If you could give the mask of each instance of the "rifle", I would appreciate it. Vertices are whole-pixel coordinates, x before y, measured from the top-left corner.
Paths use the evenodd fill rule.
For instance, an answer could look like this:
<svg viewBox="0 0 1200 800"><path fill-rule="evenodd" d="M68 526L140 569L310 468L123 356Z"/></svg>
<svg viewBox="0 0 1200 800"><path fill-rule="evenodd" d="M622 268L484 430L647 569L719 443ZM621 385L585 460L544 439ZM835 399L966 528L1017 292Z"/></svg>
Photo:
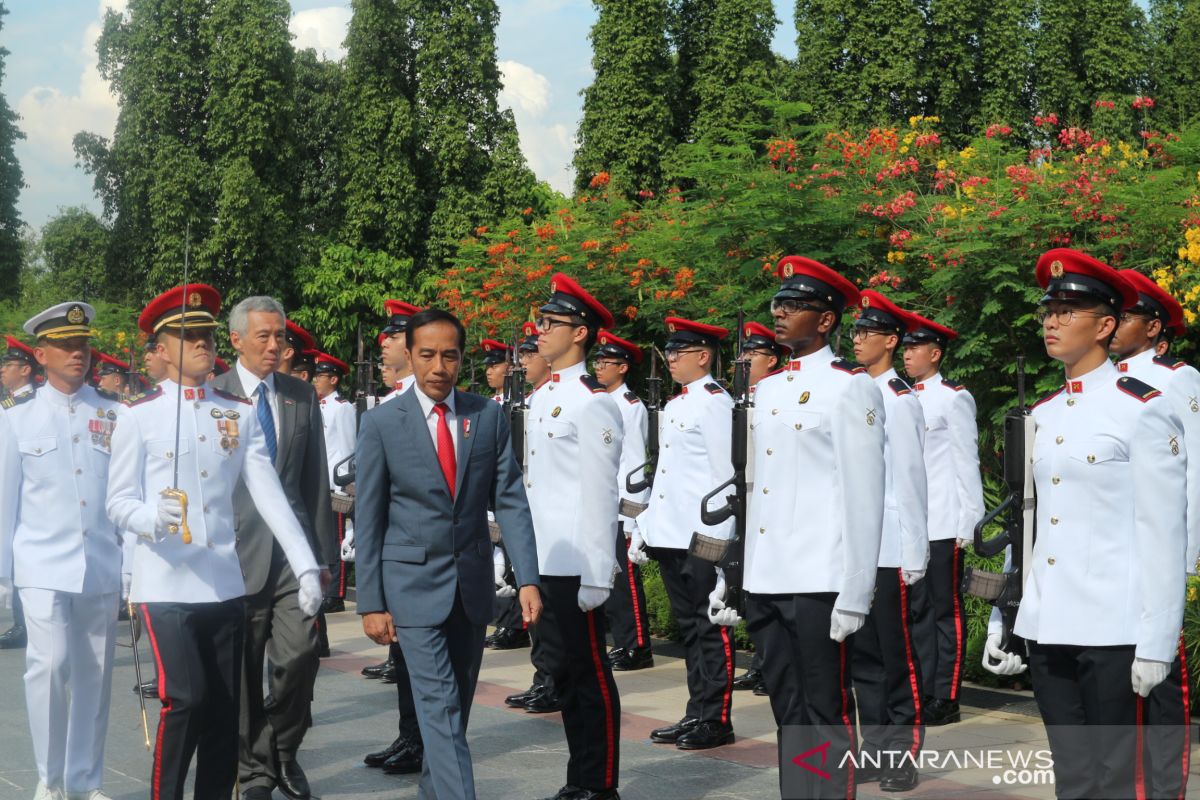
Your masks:
<svg viewBox="0 0 1200 800"><path fill-rule="evenodd" d="M357 331L357 355L355 363L356 373L354 400L356 412L356 431L361 425L362 416L371 407L367 399L374 397L374 370L366 358L364 341L362 336L361 323L358 324Z"/></svg>
<svg viewBox="0 0 1200 800"><path fill-rule="evenodd" d="M1001 648L1007 652L1024 654L1023 644L1013 631L1026 577L1023 565L1026 555L1031 554L1036 533L1036 499L1031 456L1034 446L1035 424L1025 401L1024 357L1016 357L1018 403L1004 416L1003 479L1008 491L1004 499L974 527L974 549L980 556L991 557L1008 549L1007 570L999 573L967 566L962 579L963 592L986 600L999 609L1003 625ZM1002 520L1002 533L984 539L984 529L996 519Z"/></svg>
<svg viewBox="0 0 1200 800"><path fill-rule="evenodd" d="M626 477L626 489L631 494L638 494L652 487L654 476L656 472L659 453L659 422L662 405L662 380L659 376L657 368L659 355L658 348L651 348L650 376L647 380L647 389L648 395L646 405L648 417L647 444L648 459L629 473ZM636 517L637 513L626 516Z"/></svg>
<svg viewBox="0 0 1200 800"><path fill-rule="evenodd" d="M746 612L746 597L743 591L744 556L746 533L747 491L747 473L750 445L750 419L753 402L750 390L750 360L742 355L742 338L744 330L744 313L739 311L733 377L732 444L731 457L734 473L732 477L706 495L701 501L700 516L703 523L708 526L718 525L735 516L735 533L731 540L718 539L694 532L689 549L693 555L720 566L723 570L727 587L726 606L737 610L738 615L744 617ZM724 494L726 502L723 507L710 511L708 505L711 500Z"/></svg>
<svg viewBox="0 0 1200 800"><path fill-rule="evenodd" d="M523 472L526 466L525 443L525 389L526 371L520 362L518 349L521 343L521 328L515 328L510 358L510 368L505 378L505 402L509 416L513 450L519 459Z"/></svg>

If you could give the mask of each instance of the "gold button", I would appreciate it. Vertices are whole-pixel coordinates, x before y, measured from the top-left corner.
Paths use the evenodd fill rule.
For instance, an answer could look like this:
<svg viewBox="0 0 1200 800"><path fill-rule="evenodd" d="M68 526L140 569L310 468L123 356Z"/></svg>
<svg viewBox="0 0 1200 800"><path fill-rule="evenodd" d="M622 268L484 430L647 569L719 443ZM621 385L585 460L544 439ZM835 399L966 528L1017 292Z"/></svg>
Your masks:
<svg viewBox="0 0 1200 800"><path fill-rule="evenodd" d="M1088 463L1093 464L1095 463L1096 459L1095 455L1091 454L1090 453L1087 457L1087 459Z"/></svg>
<svg viewBox="0 0 1200 800"><path fill-rule="evenodd" d="M553 438L553 434L552 432L548 432L548 438Z"/></svg>
<svg viewBox="0 0 1200 800"><path fill-rule="evenodd" d="M1062 444L1064 440L1064 437L1060 435L1056 437L1056 444Z"/></svg>
<svg viewBox="0 0 1200 800"><path fill-rule="evenodd" d="M207 478L208 474L206 470L201 470L200 476L203 478Z"/></svg>
<svg viewBox="0 0 1200 800"><path fill-rule="evenodd" d="M802 428L802 424L800 423L795 423L793 427L797 430L801 430Z"/></svg>
<svg viewBox="0 0 1200 800"><path fill-rule="evenodd" d="M86 502L85 500L81 500L80 502L80 506L82 507L86 507Z"/></svg>
<svg viewBox="0 0 1200 800"><path fill-rule="evenodd" d="M1048 565L1054 565L1055 563L1055 558L1051 557L1050 556L1047 560Z"/></svg>
<svg viewBox="0 0 1200 800"><path fill-rule="evenodd" d="M777 415L778 413L778 409L772 409L771 412L772 415Z"/></svg>
<svg viewBox="0 0 1200 800"><path fill-rule="evenodd" d="M794 380L794 376L790 375L788 375L786 379L788 382L792 382Z"/></svg>
<svg viewBox="0 0 1200 800"><path fill-rule="evenodd" d="M75 474L78 475L82 474L82 470L77 468L75 471Z"/></svg>
<svg viewBox="0 0 1200 800"><path fill-rule="evenodd" d="M665 444L663 445L665 448L669 448L669 444Z"/></svg>
<svg viewBox="0 0 1200 800"><path fill-rule="evenodd" d="M763 494L767 494L769 493L769 489L766 487L764 487L763 490Z"/></svg>
<svg viewBox="0 0 1200 800"><path fill-rule="evenodd" d="M198 440L201 442L205 442L206 440L206 436L202 434L198 436Z"/></svg>
<svg viewBox="0 0 1200 800"><path fill-rule="evenodd" d="M665 474L666 472L665 468L661 468L663 469L660 469L661 474Z"/></svg>
<svg viewBox="0 0 1200 800"><path fill-rule="evenodd" d="M759 532L761 534L765 534L765 529L764 527L760 527Z"/></svg>
<svg viewBox="0 0 1200 800"><path fill-rule="evenodd" d="M74 435L72 440L74 443L78 443L80 441L80 437L78 435Z"/></svg>
<svg viewBox="0 0 1200 800"><path fill-rule="evenodd" d="M664 499L664 495L660 493L659 495L658 495L660 499Z"/></svg>
<svg viewBox="0 0 1200 800"><path fill-rule="evenodd" d="M531 455L536 455L536 450L531 450Z"/></svg>
<svg viewBox="0 0 1200 800"><path fill-rule="evenodd" d="M207 544L208 549L213 549L214 547L213 543L211 541L207 543Z"/></svg>
<svg viewBox="0 0 1200 800"><path fill-rule="evenodd" d="M1066 405L1070 407L1074 406L1076 402L1074 398L1071 398L1066 401Z"/></svg>
<svg viewBox="0 0 1200 800"><path fill-rule="evenodd" d="M41 448L35 448L33 452L36 454L41 454L42 450Z"/></svg>
<svg viewBox="0 0 1200 800"><path fill-rule="evenodd" d="M1061 478L1058 476L1053 476L1052 479L1052 483L1053 485L1057 485L1061 482Z"/></svg>
<svg viewBox="0 0 1200 800"><path fill-rule="evenodd" d="M169 459L173 457L173 452L171 451L166 451L165 456L165 457Z"/></svg>
<svg viewBox="0 0 1200 800"><path fill-rule="evenodd" d="M1052 516L1050 519L1051 524L1053 525L1057 525L1060 519L1056 516Z"/></svg>
<svg viewBox="0 0 1200 800"><path fill-rule="evenodd" d="M767 448L766 453L768 456L773 454L773 449L769 448Z"/></svg>

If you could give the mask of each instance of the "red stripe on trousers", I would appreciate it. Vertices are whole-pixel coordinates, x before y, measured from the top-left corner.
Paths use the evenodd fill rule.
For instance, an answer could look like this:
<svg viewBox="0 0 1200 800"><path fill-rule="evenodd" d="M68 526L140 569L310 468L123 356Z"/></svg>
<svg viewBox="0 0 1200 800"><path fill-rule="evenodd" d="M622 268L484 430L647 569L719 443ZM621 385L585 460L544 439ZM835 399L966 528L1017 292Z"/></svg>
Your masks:
<svg viewBox="0 0 1200 800"><path fill-rule="evenodd" d="M1146 792L1144 768L1144 747L1143 728L1144 700L1140 695L1135 697L1136 705L1136 735L1135 740L1136 744L1135 769L1135 794L1136 800L1146 800Z"/></svg>
<svg viewBox="0 0 1200 800"><path fill-rule="evenodd" d="M956 650L950 700L956 702L959 689L962 659L964 650L963 643L962 618L960 591L959 560L961 551L956 541L953 552L952 583L951 587L953 603L956 643Z"/></svg>
<svg viewBox="0 0 1200 800"><path fill-rule="evenodd" d="M1183 733L1184 743L1181 768L1182 772L1181 792L1178 796L1179 800L1183 800L1187 787L1190 771L1190 712L1189 679L1185 643L1181 632L1178 648L1181 667L1182 701L1184 717Z"/></svg>
<svg viewBox="0 0 1200 800"><path fill-rule="evenodd" d="M608 684L605 677L596 633L594 611L586 612L590 642L595 670L605 709L605 726L606 760L604 789L613 788L614 756L615 742L613 710Z"/></svg>
<svg viewBox="0 0 1200 800"><path fill-rule="evenodd" d="M839 687L841 699L841 717L847 732L849 752L854 754L856 742L856 734L848 712L848 694L846 688L846 644L844 640L839 643ZM853 759L847 759L847 800L854 800L856 788L855 771Z"/></svg>
<svg viewBox="0 0 1200 800"><path fill-rule="evenodd" d="M339 576L339 598L344 599L346 592L346 581L347 571L345 561L340 559L340 552L345 536L345 523L346 519L344 514L338 512L337 521L340 571Z"/></svg>
<svg viewBox="0 0 1200 800"><path fill-rule="evenodd" d="M165 719L172 706L166 695L166 677L163 662L155 633L152 628L151 620L146 603L140 605L144 625L148 634L155 659L157 674L158 696L162 705L160 713L160 720L156 738L152 783L152 800L158 800L161 796L162 757ZM137 647L134 641L133 646Z"/></svg>
<svg viewBox="0 0 1200 800"><path fill-rule="evenodd" d="M918 755L920 747L920 738L919 727L921 723L921 710L920 689L918 685L913 656L910 635L908 588L903 580L902 571L896 570L900 575L899 581L901 610L901 623L906 656L910 688L912 695L915 713L912 735L912 753L914 758Z"/></svg>
<svg viewBox="0 0 1200 800"><path fill-rule="evenodd" d="M726 676L726 684L723 692L721 718L722 724L729 724L731 711L731 705L733 686L733 665L732 648L727 626L718 626L723 643L725 660Z"/></svg>
<svg viewBox="0 0 1200 800"><path fill-rule="evenodd" d="M627 559L627 573L631 599L634 612L635 623L637 631L637 645L640 649L645 647L642 623L642 615L638 600L638 595L636 588L635 564ZM631 539L626 539L627 551L631 544Z"/></svg>

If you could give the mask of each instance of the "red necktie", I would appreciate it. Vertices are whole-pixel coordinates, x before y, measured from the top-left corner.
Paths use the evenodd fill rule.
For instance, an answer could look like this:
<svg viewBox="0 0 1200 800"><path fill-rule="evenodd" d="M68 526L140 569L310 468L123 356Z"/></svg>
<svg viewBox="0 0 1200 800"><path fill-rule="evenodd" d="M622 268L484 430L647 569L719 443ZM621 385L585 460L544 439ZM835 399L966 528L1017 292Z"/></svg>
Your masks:
<svg viewBox="0 0 1200 800"><path fill-rule="evenodd" d="M456 470L456 457L453 439L446 417L448 406L444 402L435 404L434 411L438 414L437 443L438 459L452 498L455 494Z"/></svg>

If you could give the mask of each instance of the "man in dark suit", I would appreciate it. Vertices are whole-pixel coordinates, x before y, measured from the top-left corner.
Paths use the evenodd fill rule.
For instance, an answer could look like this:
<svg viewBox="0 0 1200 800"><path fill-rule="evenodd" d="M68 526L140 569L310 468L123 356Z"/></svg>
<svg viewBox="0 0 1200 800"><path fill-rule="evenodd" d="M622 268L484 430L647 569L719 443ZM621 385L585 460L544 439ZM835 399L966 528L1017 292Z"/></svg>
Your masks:
<svg viewBox="0 0 1200 800"><path fill-rule="evenodd" d="M297 581L243 483L239 481L234 498L236 543L246 588L246 618L240 720L239 778L244 800L269 800L274 787L295 800L310 798L309 783L295 756L311 722L310 707L318 662L315 620L299 610ZM248 399L264 433L283 489L308 538L318 564L329 564L337 555L330 498L322 419L316 394L310 383L276 372L285 343L285 315L282 306L271 297L249 297L234 307L230 315L230 340L239 357L235 368L213 380L213 386ZM264 658L271 663L270 686L275 703L264 709L263 682ZM327 568L322 570L323 585L331 578Z"/></svg>
<svg viewBox="0 0 1200 800"><path fill-rule="evenodd" d="M428 800L475 800L475 788L466 730L483 650L485 628L492 615L495 591L487 512L493 506L518 582L523 619L533 625L541 615L537 554L531 516L503 409L491 400L455 389L465 347L464 326L452 315L434 308L413 315L405 336L415 375L415 389L363 416L356 452L357 522L356 564L358 607L366 634L379 645L398 641L409 670L424 747L424 760L419 797Z"/></svg>

